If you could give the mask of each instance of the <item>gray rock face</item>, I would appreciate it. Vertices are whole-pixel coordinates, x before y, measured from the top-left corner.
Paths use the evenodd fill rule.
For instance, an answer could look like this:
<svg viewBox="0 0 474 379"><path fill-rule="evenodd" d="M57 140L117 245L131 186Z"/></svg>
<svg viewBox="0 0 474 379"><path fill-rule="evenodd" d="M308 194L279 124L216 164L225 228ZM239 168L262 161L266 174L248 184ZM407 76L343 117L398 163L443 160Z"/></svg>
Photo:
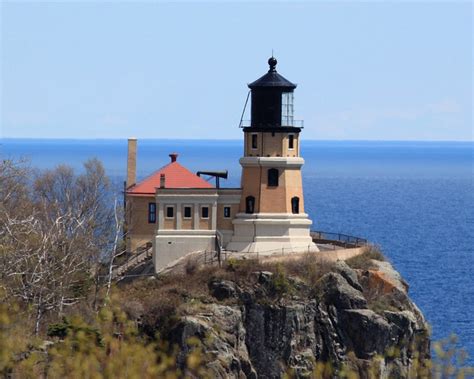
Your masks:
<svg viewBox="0 0 474 379"><path fill-rule="evenodd" d="M358 279L357 273L346 264L345 261L337 261L334 266L335 271L341 275L348 283L358 291L363 291L362 287L359 282Z"/></svg>
<svg viewBox="0 0 474 379"><path fill-rule="evenodd" d="M209 286L210 291L213 296L218 300L223 300L229 298L233 298L237 296L237 288L235 283L230 281L224 280L214 280L216 279L210 281Z"/></svg>
<svg viewBox="0 0 474 379"><path fill-rule="evenodd" d="M212 280L209 285L210 292L216 299L216 303L204 304L194 314L183 317L170 333L180 348L179 362L183 363L188 350L186 342L190 337L198 337L204 343L204 350L215 358L208 365L216 378L280 378L290 371L296 377L310 377L317 362L330 362L335 369L333 377L339 377L338 369L344 365L353 369L360 377L365 378L375 369L379 378L405 378L414 364L415 355L422 359L429 359L429 340L427 336L427 326L422 315L408 297L401 278L394 275L395 271L384 263L381 267L384 273L390 272L389 281L396 290L393 295L397 297L404 295L400 308L376 312L370 309L370 304L364 294L370 292L374 280L368 278L365 272L357 272L345 264L336 265L334 272L326 273L313 288L302 288L302 283L298 284L298 291L290 296L269 300L266 288L271 281L272 273L257 274L254 282L241 289L237 283L226 280ZM223 305L217 302L234 298L235 303ZM389 275L384 274L376 279L384 278ZM392 281L398 281L399 285L393 285Z"/></svg>
<svg viewBox="0 0 474 379"><path fill-rule="evenodd" d="M324 302L328 305L333 305L338 309L362 309L367 308L367 302L360 290L358 290L351 286L345 278L339 274L330 272L324 276L318 286L318 290L322 295Z"/></svg>

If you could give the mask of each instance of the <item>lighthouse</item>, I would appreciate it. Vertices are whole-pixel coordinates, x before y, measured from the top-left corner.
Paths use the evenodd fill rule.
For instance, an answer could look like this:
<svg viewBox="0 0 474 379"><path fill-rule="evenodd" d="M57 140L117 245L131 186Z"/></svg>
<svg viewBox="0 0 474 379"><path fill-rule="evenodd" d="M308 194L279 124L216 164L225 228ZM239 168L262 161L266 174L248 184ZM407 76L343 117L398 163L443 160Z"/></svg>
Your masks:
<svg viewBox="0 0 474 379"><path fill-rule="evenodd" d="M251 98L251 119L249 125L243 128L244 136L244 153L239 162L242 168L241 185L242 193L238 212L233 219L234 233L226 249L234 251L270 253L283 250L290 252L317 251L317 247L312 241L310 230L312 222L304 211L304 202L301 169L305 161L300 154L300 135L303 123L294 120L294 92L296 85L279 74L276 69L277 60L273 56L268 60L269 68L267 73L249 85Z"/></svg>

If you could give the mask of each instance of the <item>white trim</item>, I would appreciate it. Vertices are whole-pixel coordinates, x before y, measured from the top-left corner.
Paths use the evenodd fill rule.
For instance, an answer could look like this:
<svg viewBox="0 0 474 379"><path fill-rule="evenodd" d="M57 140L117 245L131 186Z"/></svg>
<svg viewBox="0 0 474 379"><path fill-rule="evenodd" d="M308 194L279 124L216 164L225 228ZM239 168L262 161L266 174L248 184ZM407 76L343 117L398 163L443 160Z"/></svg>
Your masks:
<svg viewBox="0 0 474 379"><path fill-rule="evenodd" d="M199 229L199 221L200 223L199 212L200 212L199 203L194 203L193 211L194 209L193 216L193 229L195 230Z"/></svg>
<svg viewBox="0 0 474 379"><path fill-rule="evenodd" d="M306 219L308 218L308 214L304 213L292 214L294 213L254 213L250 214L246 213L238 213L234 216L234 220L235 218L244 219L266 219L270 218L275 219Z"/></svg>
<svg viewBox="0 0 474 379"><path fill-rule="evenodd" d="M275 167L296 168L300 168L304 163L304 159L300 157L242 157L239 161L242 167Z"/></svg>
<svg viewBox="0 0 474 379"><path fill-rule="evenodd" d="M175 208L176 208L175 205L164 205L165 209L165 218L168 219L174 219L176 215ZM173 217L168 217L168 211L167 213L168 208L173 208Z"/></svg>
<svg viewBox="0 0 474 379"><path fill-rule="evenodd" d="M176 229L181 229L182 227L182 218L181 207L177 206L176 209Z"/></svg>
<svg viewBox="0 0 474 379"><path fill-rule="evenodd" d="M217 230L199 229L184 229L178 230L172 229L168 229L166 230L161 230L157 231L156 236L176 236L174 235L185 236L205 235L207 236L211 235L215 235L216 231Z"/></svg>
<svg viewBox="0 0 474 379"><path fill-rule="evenodd" d="M211 224L211 228L215 230L216 228L217 230L217 204L215 203L213 204L212 205L211 215L212 217Z"/></svg>

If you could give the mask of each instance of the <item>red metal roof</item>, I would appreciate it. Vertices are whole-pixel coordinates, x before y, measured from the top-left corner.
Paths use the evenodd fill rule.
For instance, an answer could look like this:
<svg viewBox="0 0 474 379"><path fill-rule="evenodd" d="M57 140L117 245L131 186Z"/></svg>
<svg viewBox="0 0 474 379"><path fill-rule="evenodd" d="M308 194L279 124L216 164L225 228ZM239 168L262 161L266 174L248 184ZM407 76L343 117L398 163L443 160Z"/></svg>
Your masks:
<svg viewBox="0 0 474 379"><path fill-rule="evenodd" d="M213 188L213 185L204 180L193 173L174 160L170 163L152 174L140 182L134 185L127 190L127 194L155 194L157 187L160 187L160 179L161 175L165 174L165 188Z"/></svg>

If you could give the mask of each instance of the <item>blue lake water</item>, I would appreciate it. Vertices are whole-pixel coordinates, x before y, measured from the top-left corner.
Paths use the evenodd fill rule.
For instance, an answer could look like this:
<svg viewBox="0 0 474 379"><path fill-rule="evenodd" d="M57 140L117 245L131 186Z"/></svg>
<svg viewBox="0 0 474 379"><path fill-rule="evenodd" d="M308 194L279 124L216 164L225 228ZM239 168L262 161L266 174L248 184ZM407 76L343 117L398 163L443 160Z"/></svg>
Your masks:
<svg viewBox="0 0 474 379"><path fill-rule="evenodd" d="M456 333L460 338L460 344L466 348L471 356L470 362L474 364L474 203L473 164L474 142L400 142L302 141L302 154L306 161L303 171L306 211L314 221L314 229L344 233L365 237L381 246L385 253L410 285L410 294L432 325L434 340ZM50 168L62 163L81 169L81 163L91 157L99 157L119 189L125 175L126 163L126 140L26 140L2 139L0 148L1 158L27 157L33 166L43 169ZM208 169L228 169L230 175L225 186L238 187L240 182L240 167L238 162L243 150L241 141L223 141L139 140L138 157L138 176L143 177L169 162L168 154L175 151L180 154L178 161L193 171Z"/></svg>

